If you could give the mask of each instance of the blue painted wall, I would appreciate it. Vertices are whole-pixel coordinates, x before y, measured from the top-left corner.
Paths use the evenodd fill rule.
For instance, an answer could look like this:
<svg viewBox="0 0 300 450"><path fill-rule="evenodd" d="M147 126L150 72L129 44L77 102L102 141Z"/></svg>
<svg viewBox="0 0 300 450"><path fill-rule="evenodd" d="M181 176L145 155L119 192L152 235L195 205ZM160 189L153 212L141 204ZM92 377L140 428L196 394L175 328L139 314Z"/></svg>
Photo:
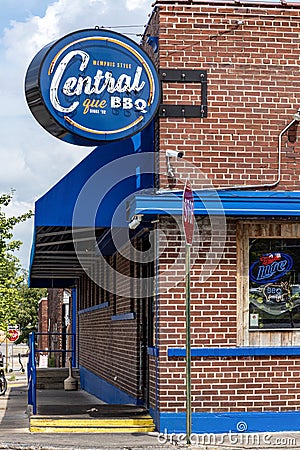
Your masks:
<svg viewBox="0 0 300 450"><path fill-rule="evenodd" d="M300 411L287 411L285 412L222 412L208 413L194 412L192 415L192 433L197 434L201 434L212 433L216 434L229 433L263 433L289 431L300 431ZM94 395L109 404L128 404L139 405L139 401L86 369L80 365L80 380L82 389ZM159 413L155 410L150 409L150 413L153 418L157 428L160 433L185 433L186 429L186 412L170 413L163 412Z"/></svg>
<svg viewBox="0 0 300 450"><path fill-rule="evenodd" d="M80 366L80 380L81 388L107 403L110 404L129 404L138 405L140 404L139 400L131 396L125 392L96 375L82 366Z"/></svg>
<svg viewBox="0 0 300 450"><path fill-rule="evenodd" d="M300 411L293 411L289 412L250 412L202 413L198 412L192 414L192 433L198 434L211 433L221 434L222 433L234 433L245 432L249 433L291 431L300 431ZM186 414L183 412L179 413L160 413L160 433L185 433L186 429Z"/></svg>

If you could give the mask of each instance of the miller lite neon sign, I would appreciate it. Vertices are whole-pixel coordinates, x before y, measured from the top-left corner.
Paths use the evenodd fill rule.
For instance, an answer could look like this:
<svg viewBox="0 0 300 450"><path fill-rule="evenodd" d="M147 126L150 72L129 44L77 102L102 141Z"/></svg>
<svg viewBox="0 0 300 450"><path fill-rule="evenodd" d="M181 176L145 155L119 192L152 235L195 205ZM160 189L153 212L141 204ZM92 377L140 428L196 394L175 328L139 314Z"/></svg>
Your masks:
<svg viewBox="0 0 300 450"><path fill-rule="evenodd" d="M132 136L147 126L156 113L159 104L160 94L159 82L156 70L150 58L135 42L121 34L98 28L74 32L45 47L35 56L28 69L25 82L25 90L27 102L32 113L38 122L50 133L62 140L79 145L97 145L109 141L120 140Z"/></svg>
<svg viewBox="0 0 300 450"><path fill-rule="evenodd" d="M250 280L258 284L266 284L278 280L288 273L292 269L293 265L293 260L291 256L287 254L283 253L269 253L263 255L256 261L252 264L250 268L249 273Z"/></svg>

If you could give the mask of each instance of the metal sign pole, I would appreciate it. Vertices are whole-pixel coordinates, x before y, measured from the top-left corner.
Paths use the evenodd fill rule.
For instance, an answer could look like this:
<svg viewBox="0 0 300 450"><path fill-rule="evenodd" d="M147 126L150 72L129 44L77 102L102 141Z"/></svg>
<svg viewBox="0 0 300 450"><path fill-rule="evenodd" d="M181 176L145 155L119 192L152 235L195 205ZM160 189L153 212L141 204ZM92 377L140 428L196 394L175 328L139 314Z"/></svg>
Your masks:
<svg viewBox="0 0 300 450"><path fill-rule="evenodd" d="M5 371L7 374L8 370L8 338L6 333L5 349L6 354L5 357Z"/></svg>
<svg viewBox="0 0 300 450"><path fill-rule="evenodd" d="M190 245L186 244L186 260L185 264L186 268L186 314L186 440L187 444L191 444L190 435L191 437L191 350L190 327Z"/></svg>
<svg viewBox="0 0 300 450"><path fill-rule="evenodd" d="M190 303L190 249L193 241L194 223L194 204L193 191L188 179L185 184L183 195L183 203L182 207L183 211L183 223L185 236L186 246L185 274L186 284L185 288L186 292L186 441L188 445L191 444L191 431L192 427L191 406L191 342Z"/></svg>

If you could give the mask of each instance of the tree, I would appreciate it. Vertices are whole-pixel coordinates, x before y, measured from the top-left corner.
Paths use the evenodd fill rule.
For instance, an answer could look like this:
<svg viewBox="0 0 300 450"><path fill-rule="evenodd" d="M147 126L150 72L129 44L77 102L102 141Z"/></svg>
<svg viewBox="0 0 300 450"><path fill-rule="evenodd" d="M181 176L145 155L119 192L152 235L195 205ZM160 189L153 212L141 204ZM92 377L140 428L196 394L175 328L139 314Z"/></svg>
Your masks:
<svg viewBox="0 0 300 450"><path fill-rule="evenodd" d="M22 272L24 273L24 280L22 284L18 287L20 297L19 298L19 304L17 310L17 317L16 319L21 331L20 337L16 343L28 342L28 337L31 332L37 330L38 320L38 306L39 300L47 295L47 289L29 288L26 281L28 277L26 272Z"/></svg>
<svg viewBox="0 0 300 450"><path fill-rule="evenodd" d="M13 230L16 224L23 222L30 218L34 214L30 211L19 216L7 217L3 209L11 203L14 193L13 189L10 193L0 195L0 330L6 331L8 324L16 325L18 319L20 306L22 303L22 291L21 287L24 283L24 274L21 269L21 265L19 259L12 253L19 249L23 242L17 240L13 240Z"/></svg>

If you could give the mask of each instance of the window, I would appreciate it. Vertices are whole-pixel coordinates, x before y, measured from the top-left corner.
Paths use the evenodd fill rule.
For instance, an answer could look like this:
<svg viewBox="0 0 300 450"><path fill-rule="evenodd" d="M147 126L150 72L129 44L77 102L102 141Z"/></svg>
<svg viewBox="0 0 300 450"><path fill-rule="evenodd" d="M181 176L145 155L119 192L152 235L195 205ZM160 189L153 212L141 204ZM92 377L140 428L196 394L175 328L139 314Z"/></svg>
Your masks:
<svg viewBox="0 0 300 450"><path fill-rule="evenodd" d="M300 239L272 238L249 238L249 329L263 330L300 328Z"/></svg>

